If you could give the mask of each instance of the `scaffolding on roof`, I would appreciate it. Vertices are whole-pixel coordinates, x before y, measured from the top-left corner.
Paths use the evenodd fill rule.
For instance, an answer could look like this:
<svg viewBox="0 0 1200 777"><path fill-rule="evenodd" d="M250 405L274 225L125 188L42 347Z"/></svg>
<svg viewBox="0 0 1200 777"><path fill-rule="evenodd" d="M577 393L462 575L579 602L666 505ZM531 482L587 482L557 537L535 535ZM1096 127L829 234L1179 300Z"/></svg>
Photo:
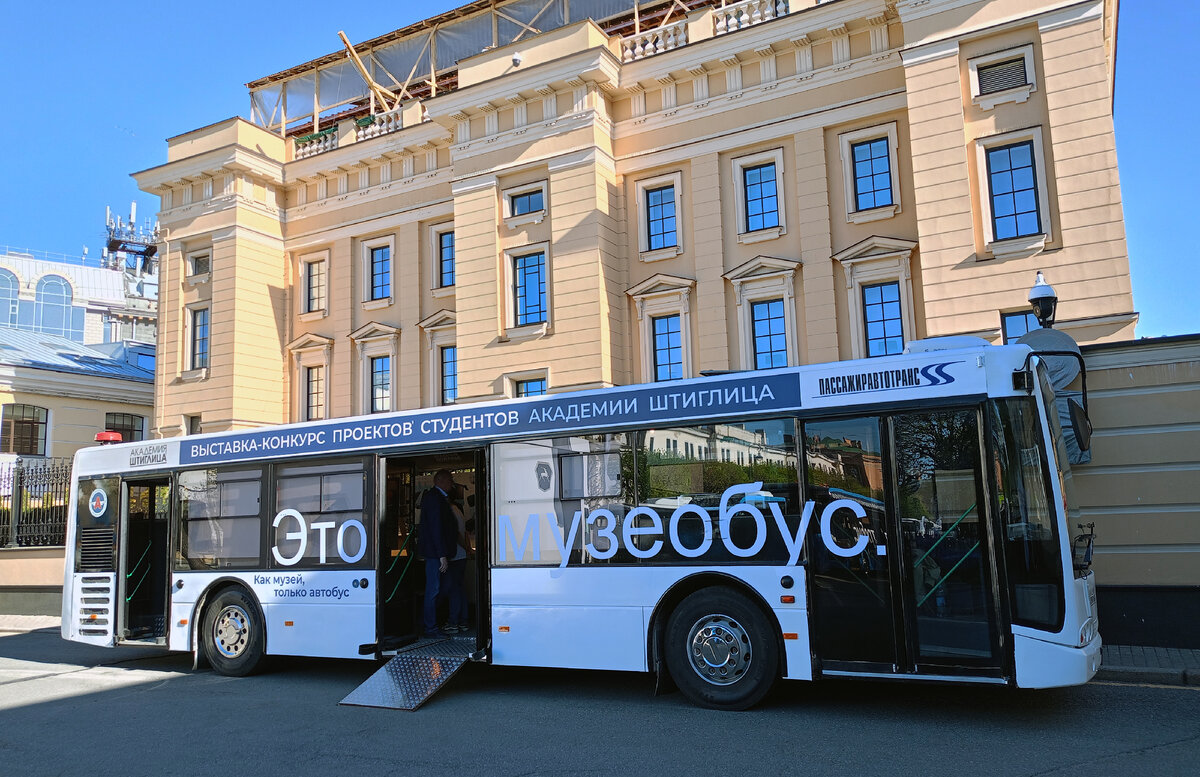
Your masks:
<svg viewBox="0 0 1200 777"><path fill-rule="evenodd" d="M725 5L722 0L478 0L353 46L346 40L346 48L247 84L251 100L251 122L284 136L309 137L343 119L364 117L394 110L401 103L418 100L457 88L457 61L544 32L591 18L610 35L627 35L676 18L696 8ZM387 94L399 99L389 104Z"/></svg>

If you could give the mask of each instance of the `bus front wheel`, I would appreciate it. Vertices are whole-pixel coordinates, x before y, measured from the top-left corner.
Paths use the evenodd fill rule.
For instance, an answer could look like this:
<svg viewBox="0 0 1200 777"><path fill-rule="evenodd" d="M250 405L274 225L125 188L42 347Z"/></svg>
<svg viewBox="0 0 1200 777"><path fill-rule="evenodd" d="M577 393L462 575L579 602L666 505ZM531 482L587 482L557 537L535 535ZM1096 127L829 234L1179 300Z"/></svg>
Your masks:
<svg viewBox="0 0 1200 777"><path fill-rule="evenodd" d="M777 643L769 620L760 608L744 594L727 587L712 587L692 593L681 602L668 619L666 634L666 660L671 676L682 693L692 702L710 708L728 710L742 710L754 706L769 692L778 674L778 658Z"/></svg>
<svg viewBox="0 0 1200 777"><path fill-rule="evenodd" d="M264 653L264 627L255 602L245 591L237 588L228 588L221 592L206 607L202 627L205 654L215 671L225 676L245 676L251 674L258 668Z"/></svg>

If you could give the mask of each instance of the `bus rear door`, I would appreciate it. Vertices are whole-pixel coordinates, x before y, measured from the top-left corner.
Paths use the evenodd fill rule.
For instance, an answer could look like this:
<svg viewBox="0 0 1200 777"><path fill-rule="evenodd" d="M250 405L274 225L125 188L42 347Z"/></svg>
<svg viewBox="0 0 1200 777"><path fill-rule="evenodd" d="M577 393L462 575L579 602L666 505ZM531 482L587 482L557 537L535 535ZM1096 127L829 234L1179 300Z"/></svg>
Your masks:
<svg viewBox="0 0 1200 777"><path fill-rule="evenodd" d="M165 645L170 577L169 573L170 479L166 477L127 480L122 483L117 576L117 633L119 642L133 642Z"/></svg>

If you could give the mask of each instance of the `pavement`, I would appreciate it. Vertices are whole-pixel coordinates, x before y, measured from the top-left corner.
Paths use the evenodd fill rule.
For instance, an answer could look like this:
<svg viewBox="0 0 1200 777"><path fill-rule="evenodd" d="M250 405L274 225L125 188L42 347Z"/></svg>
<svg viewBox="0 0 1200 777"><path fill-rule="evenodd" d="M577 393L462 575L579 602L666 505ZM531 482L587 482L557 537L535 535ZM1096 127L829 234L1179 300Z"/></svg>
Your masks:
<svg viewBox="0 0 1200 777"><path fill-rule="evenodd" d="M1102 650L1102 666L1094 679L1104 681L1200 686L1200 649L1172 648L1105 644ZM61 619L57 616L25 615L12 615L0 614L0 634L23 633L42 630L60 630Z"/></svg>

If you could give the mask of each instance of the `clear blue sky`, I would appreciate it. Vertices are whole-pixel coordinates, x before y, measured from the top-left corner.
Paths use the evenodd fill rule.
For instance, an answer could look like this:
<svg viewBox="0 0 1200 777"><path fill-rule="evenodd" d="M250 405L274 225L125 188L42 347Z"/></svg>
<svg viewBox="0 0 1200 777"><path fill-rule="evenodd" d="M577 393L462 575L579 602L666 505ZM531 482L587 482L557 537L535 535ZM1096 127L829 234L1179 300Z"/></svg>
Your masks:
<svg viewBox="0 0 1200 777"><path fill-rule="evenodd" d="M102 247L106 204L123 214L136 198L140 217L154 213L158 200L141 194L128 174L166 161L166 138L235 115L249 116L246 82L339 49L339 28L357 43L461 4L445 0L416 3L243 2L173 3L133 1L113 4L76 0L58 3L42 1L5 6L6 36L0 85L4 119L0 124L1 189L0 244L75 255L86 244L96 256ZM1200 124L1195 92L1200 85L1200 64L1192 54L1200 33L1200 4L1194 0L1127 1L1121 4L1116 101L1117 142L1136 308L1141 314L1139 337L1200 332L1200 248L1186 236L1198 217L1182 193L1200 179L1200 147L1189 131Z"/></svg>

